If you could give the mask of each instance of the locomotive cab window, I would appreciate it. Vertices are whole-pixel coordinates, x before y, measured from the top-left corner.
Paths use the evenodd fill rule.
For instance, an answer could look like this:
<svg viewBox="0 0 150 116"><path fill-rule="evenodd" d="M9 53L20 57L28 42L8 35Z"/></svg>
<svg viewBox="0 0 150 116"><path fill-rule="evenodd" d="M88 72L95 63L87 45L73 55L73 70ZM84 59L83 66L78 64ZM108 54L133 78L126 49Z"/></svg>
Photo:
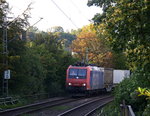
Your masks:
<svg viewBox="0 0 150 116"><path fill-rule="evenodd" d="M86 78L86 74L87 70L85 69L80 69L79 68L78 73L79 78L83 78L82 79Z"/></svg>
<svg viewBox="0 0 150 116"><path fill-rule="evenodd" d="M69 75L72 76L77 76L78 69L70 69L69 71Z"/></svg>
<svg viewBox="0 0 150 116"><path fill-rule="evenodd" d="M86 75L87 71L86 69L69 69L69 78L76 78L81 79L85 79L87 74Z"/></svg>

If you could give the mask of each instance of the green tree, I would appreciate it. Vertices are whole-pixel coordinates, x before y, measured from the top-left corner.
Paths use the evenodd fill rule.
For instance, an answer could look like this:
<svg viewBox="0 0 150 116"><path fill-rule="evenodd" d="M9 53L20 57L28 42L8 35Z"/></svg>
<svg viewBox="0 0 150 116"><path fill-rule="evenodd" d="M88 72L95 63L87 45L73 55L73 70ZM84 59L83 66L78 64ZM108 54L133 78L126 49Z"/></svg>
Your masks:
<svg viewBox="0 0 150 116"><path fill-rule="evenodd" d="M148 54L149 52L150 54L150 48L147 46L150 46L150 41L149 37L150 31L149 32L150 25L149 16L148 14L150 13L149 6L150 2L146 0L138 1L130 1L126 0L116 1L111 1L107 0L110 1L107 3L110 3L107 8L102 15L105 15L105 17L101 16L99 22L103 22L105 25L105 30L108 31L110 37L107 37L107 39L110 43L110 44L115 51L121 51L125 52L127 56L128 64L132 70L134 70L139 66L146 66L148 70L150 58ZM105 2L107 4L105 1L101 2L98 0L100 4L96 4L93 0L93 4L105 6Z"/></svg>
<svg viewBox="0 0 150 116"><path fill-rule="evenodd" d="M41 33L40 35L39 33L35 41L35 45L38 46L43 46L43 51L42 53L40 48L39 50L41 55L41 61L46 72L46 78L44 80L44 87L46 91L47 92L52 94L56 94L60 93L65 90L65 78L67 67L71 64L75 62L75 58L74 60L71 55L63 49L61 42L57 40L58 37L54 34Z"/></svg>
<svg viewBox="0 0 150 116"><path fill-rule="evenodd" d="M1 75L0 82L0 87L2 87L3 74L4 70L9 69L7 68L12 69L11 71L13 74L15 66L15 64L13 68L11 62L11 61L15 59L17 61L22 56L19 56L23 53L25 46L25 42L19 40L21 39L20 37L23 30L23 28L24 28L29 24L28 21L29 16L27 12L25 12L21 15L23 15L23 18L18 17L16 18L12 21L6 20L10 12L9 5L5 0L0 0L0 27L1 25L0 32L0 52L3 53L2 48L3 43L3 38L4 34L3 31L7 29L7 39L8 51L8 58L7 55L3 54L0 55L0 77ZM8 59L8 65L3 64L3 60L5 60ZM25 11L29 11L29 7L28 9ZM5 25L5 29L4 27ZM29 6L30 8L30 5Z"/></svg>
<svg viewBox="0 0 150 116"><path fill-rule="evenodd" d="M12 72L12 78L10 81L10 87L11 93L16 94L29 95L38 93L43 92L47 92L53 94L55 94L63 92L65 88L65 79L66 71L67 67L75 61L70 54L66 52L62 49L61 44L57 40L55 35L46 33L37 33L33 41L29 41L27 42L18 40L14 41L12 41L11 51L10 55L15 53L18 54L10 58L10 64ZM13 47L16 46L15 48Z"/></svg>
<svg viewBox="0 0 150 116"><path fill-rule="evenodd" d="M6 14L8 10L8 5L5 0L0 0L0 54L1 52L0 57L0 72L4 71L3 61L3 57L4 57L2 53L3 51L3 42L2 44L3 40L3 26L4 22L3 17L7 15ZM2 77L2 72L0 76ZM5 13L4 11L5 8Z"/></svg>
<svg viewBox="0 0 150 116"><path fill-rule="evenodd" d="M52 28L48 29L48 32L53 32L51 33L60 32L64 32L64 29L60 26L53 26L55 27L50 27Z"/></svg>
<svg viewBox="0 0 150 116"><path fill-rule="evenodd" d="M135 0L132 1L128 0L95 0L91 0L89 4L90 5L95 5L103 7L103 11L104 11L101 15L97 15L93 18L98 26L97 25L97 30L100 31L102 30L100 26L100 25L104 25L103 29L106 34L105 38L108 42L112 49L117 53L122 52L126 55L127 60L127 64L132 71L135 71L132 76L128 79L127 79L120 84L119 85L116 90L115 97L116 102L119 106L119 104L124 98L127 102L127 104L131 104L133 106L134 110L140 113L136 115L142 115L147 116L150 114L148 113L149 103L142 97L137 97L135 90L139 87L145 88L149 88L150 86L149 79L150 81L150 75L149 71L150 65L150 55L149 57L150 50L150 19L149 21L150 15L149 17L150 9L150 1L146 0L135 1ZM144 108L146 108L144 113L143 114Z"/></svg>
<svg viewBox="0 0 150 116"><path fill-rule="evenodd" d="M13 41L14 44L11 46L9 46L13 49L10 54L16 54L15 56L11 56L9 61L10 63L12 73L11 76L12 77L9 82L10 86L10 89L12 94L27 95L40 92L44 92L42 91L44 90L42 80L44 80L45 76L44 70L42 64L40 60L40 56L37 51L38 49L38 47L37 47L26 45L26 42L18 40L19 41ZM14 46L16 46L15 50L14 51Z"/></svg>
<svg viewBox="0 0 150 116"><path fill-rule="evenodd" d="M25 28L29 26L28 19L29 17L28 12L24 12L23 15L23 20L19 17L16 19L12 21L8 21L8 30L7 28L8 34L8 52L9 50L8 59L9 63L7 69L8 67L11 71L11 78L9 81L9 94L17 95L29 95L38 93L42 92L57 93L64 91L65 87L65 80L66 70L69 65L73 63L74 63L75 60L68 52L64 51L61 41L56 33L63 33L62 29L58 30L61 32L51 33L41 32L35 31L38 29L33 28L33 29L29 31L34 31L37 33L34 33L33 40L27 41L21 39L22 32L25 32ZM0 7L0 26L4 25L3 24L3 16L7 16L8 12L4 12L4 11L9 10L8 4L5 4L5 0L4 2L0 2L2 3ZM1 61L0 68L0 72L2 78L3 73L5 67L2 64L2 60L4 57L1 53L0 57ZM0 50L2 51L2 34L3 29L1 27L0 30L0 34L1 32L0 39ZM64 37L69 39L72 35L63 34L60 36L64 36L61 39ZM30 10L30 5L29 5L26 11ZM0 83L2 84L2 79L1 77Z"/></svg>
<svg viewBox="0 0 150 116"><path fill-rule="evenodd" d="M64 32L62 27L58 26L56 26L51 28L48 30L49 35L50 34L52 34L56 36L56 40L60 42L58 43L61 43L63 48L65 51L69 51L70 53L71 49L70 51L70 46L72 42L72 41L76 39L76 34L71 32L72 33L68 32ZM56 31L51 31L54 30Z"/></svg>

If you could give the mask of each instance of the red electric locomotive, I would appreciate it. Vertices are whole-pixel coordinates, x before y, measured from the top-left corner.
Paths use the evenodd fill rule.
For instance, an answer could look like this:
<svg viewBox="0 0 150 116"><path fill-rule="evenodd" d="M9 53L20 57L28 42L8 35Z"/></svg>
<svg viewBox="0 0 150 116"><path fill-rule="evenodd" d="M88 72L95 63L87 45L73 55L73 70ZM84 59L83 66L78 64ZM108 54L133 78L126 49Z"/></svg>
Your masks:
<svg viewBox="0 0 150 116"><path fill-rule="evenodd" d="M101 90L111 90L111 89L113 86L113 69L109 68L104 68L90 65L78 64L76 65L70 65L67 70L66 81L66 88L69 92L76 93L89 93Z"/></svg>

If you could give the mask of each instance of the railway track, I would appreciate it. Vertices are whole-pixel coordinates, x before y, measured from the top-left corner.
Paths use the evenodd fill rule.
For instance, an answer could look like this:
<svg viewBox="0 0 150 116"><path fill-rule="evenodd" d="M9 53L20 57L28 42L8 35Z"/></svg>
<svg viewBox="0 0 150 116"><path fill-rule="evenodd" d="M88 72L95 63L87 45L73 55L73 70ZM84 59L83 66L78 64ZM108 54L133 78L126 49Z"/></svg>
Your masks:
<svg viewBox="0 0 150 116"><path fill-rule="evenodd" d="M49 107L52 107L67 103L72 102L80 99L66 98L59 98L57 99L50 99L46 101L33 104L20 107L16 108L10 109L3 111L0 112L0 116L16 116L30 112L36 111L42 109Z"/></svg>
<svg viewBox="0 0 150 116"><path fill-rule="evenodd" d="M68 104L72 103L71 104L75 103L80 102L80 106L79 104L72 108L72 109L65 111L62 112L64 113L56 113L58 114L53 116L78 116L76 115L83 116L89 116L93 111L94 113L94 109L98 107L100 105L104 105L109 102L112 101L112 97L107 95L106 97L106 94L104 98L104 96L95 97L91 98L80 98L76 99L72 98L60 98L50 99L46 101L41 102L33 104L20 107L12 109L7 110L0 112L0 116L16 116L20 115L19 116L23 114L28 114L29 112L29 114L33 112L37 112L37 114L39 114L38 112L42 110L45 110L47 108L52 108L52 107L64 105Z"/></svg>
<svg viewBox="0 0 150 116"><path fill-rule="evenodd" d="M78 106L68 110L58 115L59 116L90 116L94 111L110 102L114 99L113 98L112 96L108 96L104 97L98 97L92 100L82 104Z"/></svg>

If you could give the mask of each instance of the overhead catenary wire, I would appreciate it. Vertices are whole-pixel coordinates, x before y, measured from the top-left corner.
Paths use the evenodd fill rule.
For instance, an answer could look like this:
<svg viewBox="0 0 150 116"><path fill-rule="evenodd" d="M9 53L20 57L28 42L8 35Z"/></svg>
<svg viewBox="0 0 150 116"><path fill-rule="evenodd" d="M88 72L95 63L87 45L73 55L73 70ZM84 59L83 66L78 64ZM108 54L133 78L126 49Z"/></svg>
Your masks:
<svg viewBox="0 0 150 116"><path fill-rule="evenodd" d="M57 5L57 3L52 0L51 0L56 7L63 13L65 17L67 17L72 24L78 29L78 27L68 15Z"/></svg>
<svg viewBox="0 0 150 116"><path fill-rule="evenodd" d="M83 16L86 20L90 22L90 21L83 13L77 5L71 0L69 0L76 9L77 9L81 16Z"/></svg>
<svg viewBox="0 0 150 116"><path fill-rule="evenodd" d="M43 19L43 17L39 17L41 18L32 25L30 26L25 30L27 31L32 27L33 27Z"/></svg>

